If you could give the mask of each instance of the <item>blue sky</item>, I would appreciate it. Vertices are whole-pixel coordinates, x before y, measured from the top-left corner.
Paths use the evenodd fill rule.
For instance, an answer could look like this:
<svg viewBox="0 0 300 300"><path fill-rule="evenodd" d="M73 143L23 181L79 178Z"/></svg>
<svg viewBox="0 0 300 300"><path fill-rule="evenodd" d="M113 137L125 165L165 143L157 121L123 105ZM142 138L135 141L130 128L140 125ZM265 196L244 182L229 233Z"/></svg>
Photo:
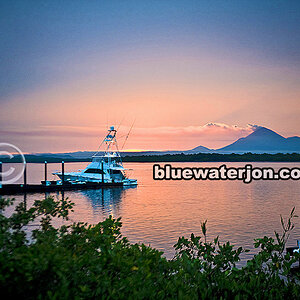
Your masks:
<svg viewBox="0 0 300 300"><path fill-rule="evenodd" d="M1 35L0 53L2 58L0 63L1 77L1 100L6 99L6 96L23 90L33 88L37 85L51 83L58 78L72 77L72 70L64 70L50 64L63 64L65 60L74 60L75 66L83 55L103 55L104 58L112 52L121 55L129 48L147 45L155 52L162 44L172 44L176 46L187 43L197 48L212 48L216 52L221 51L229 56L231 52L239 52L245 57L255 55L260 61L270 60L276 63L299 67L300 57L300 26L299 1L87 1L1 1L1 17L0 21Z"/></svg>

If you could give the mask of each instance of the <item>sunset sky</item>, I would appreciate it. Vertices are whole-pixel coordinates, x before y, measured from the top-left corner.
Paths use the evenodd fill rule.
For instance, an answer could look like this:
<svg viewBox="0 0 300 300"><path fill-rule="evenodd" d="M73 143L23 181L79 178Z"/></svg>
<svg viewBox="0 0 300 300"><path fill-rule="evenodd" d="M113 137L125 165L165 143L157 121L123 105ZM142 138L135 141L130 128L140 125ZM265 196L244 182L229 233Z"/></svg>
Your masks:
<svg viewBox="0 0 300 300"><path fill-rule="evenodd" d="M84 150L96 150L108 125L120 125L120 137L126 135L131 125L135 121L132 132L124 149L163 150L167 149L186 150L201 145L213 148L224 146L253 131L253 124L267 127L286 137L300 134L300 1L109 1L8 1L1 1L0 10L0 142L13 143L25 152L58 152Z"/></svg>

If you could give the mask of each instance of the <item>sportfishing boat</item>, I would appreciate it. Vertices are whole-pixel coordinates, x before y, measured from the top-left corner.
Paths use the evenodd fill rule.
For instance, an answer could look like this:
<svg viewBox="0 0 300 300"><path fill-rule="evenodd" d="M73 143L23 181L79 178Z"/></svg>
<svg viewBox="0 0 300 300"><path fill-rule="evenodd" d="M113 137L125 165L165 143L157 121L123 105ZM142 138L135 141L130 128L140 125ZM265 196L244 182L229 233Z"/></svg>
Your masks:
<svg viewBox="0 0 300 300"><path fill-rule="evenodd" d="M92 156L92 161L84 170L80 170L73 172L55 172L51 174L56 175L65 182L76 183L91 183L91 182L107 184L113 184L126 186L130 186L137 185L137 179L130 179L126 176L129 169L125 169L123 165L116 138L117 131L112 125L108 130L108 132L104 139L100 145L97 152ZM100 152L99 149L104 143L106 147L104 151Z"/></svg>

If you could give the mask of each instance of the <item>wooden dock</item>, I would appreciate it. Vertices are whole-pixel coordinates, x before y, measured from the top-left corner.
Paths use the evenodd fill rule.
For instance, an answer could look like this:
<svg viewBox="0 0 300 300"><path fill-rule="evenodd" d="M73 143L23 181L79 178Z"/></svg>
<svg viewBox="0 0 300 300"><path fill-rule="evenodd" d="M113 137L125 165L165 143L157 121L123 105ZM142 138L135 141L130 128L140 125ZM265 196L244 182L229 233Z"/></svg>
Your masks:
<svg viewBox="0 0 300 300"><path fill-rule="evenodd" d="M2 184L2 162L0 162L0 195L10 195L32 193L43 193L61 191L81 190L88 189L95 189L117 187L123 186L123 183L118 183L114 182L110 183L104 182L104 178L102 176L102 182L72 182L64 180L64 161L61 162L62 170L62 180L58 180L50 181L47 180L47 160L44 163L44 180L39 184L27 184L27 171L26 162L25 165L23 175L23 184Z"/></svg>
<svg viewBox="0 0 300 300"><path fill-rule="evenodd" d="M97 189L109 187L119 187L124 185L121 183L102 183L92 182L76 183L72 183L66 182L63 184L52 184L48 185L44 184L7 184L0 186L0 195L10 195L30 193L43 193L61 191L83 190L86 189Z"/></svg>

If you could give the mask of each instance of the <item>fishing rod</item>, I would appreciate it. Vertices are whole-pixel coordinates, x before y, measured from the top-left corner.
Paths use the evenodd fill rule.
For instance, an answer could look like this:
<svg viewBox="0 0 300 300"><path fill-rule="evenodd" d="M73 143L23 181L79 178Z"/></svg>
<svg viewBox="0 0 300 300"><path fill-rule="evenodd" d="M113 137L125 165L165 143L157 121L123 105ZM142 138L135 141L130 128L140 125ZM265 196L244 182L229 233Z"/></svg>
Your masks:
<svg viewBox="0 0 300 300"><path fill-rule="evenodd" d="M134 119L134 120L127 135L125 139L122 147L121 149L122 151L124 147L127 140L134 125L136 119Z"/></svg>

